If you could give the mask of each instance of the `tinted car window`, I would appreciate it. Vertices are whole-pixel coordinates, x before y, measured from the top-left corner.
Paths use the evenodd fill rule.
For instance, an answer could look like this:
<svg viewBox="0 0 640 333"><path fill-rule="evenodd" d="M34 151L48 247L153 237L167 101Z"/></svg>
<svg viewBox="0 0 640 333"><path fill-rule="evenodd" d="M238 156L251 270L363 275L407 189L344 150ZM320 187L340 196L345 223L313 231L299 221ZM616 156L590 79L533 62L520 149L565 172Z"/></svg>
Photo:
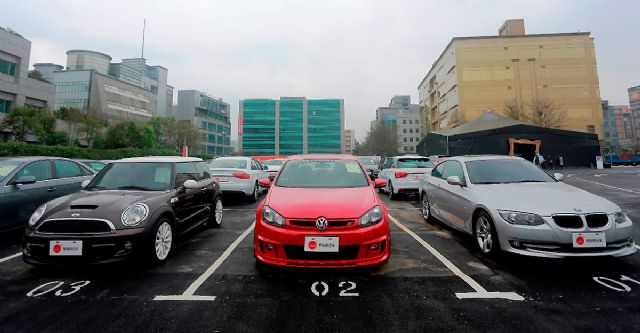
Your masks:
<svg viewBox="0 0 640 333"><path fill-rule="evenodd" d="M198 180L203 180L211 178L210 171L205 162L197 162L196 164L195 162L196 169L198 172Z"/></svg>
<svg viewBox="0 0 640 333"><path fill-rule="evenodd" d="M266 160L268 161L264 161L263 165L274 166L280 166L284 164L284 160Z"/></svg>
<svg viewBox="0 0 640 333"><path fill-rule="evenodd" d="M17 179L23 176L34 176L37 181L52 179L52 171L50 161L39 161L31 163L26 166L21 170L17 173L14 179Z"/></svg>
<svg viewBox="0 0 640 333"><path fill-rule="evenodd" d="M193 163L176 163L175 166L176 171L175 182L176 187L182 186L185 181L190 179L193 180L198 181L200 176L199 173Z"/></svg>
<svg viewBox="0 0 640 333"><path fill-rule="evenodd" d="M106 165L105 163L99 162L91 162L89 163L88 163L90 167L97 171L99 171L103 169Z"/></svg>
<svg viewBox="0 0 640 333"><path fill-rule="evenodd" d="M97 175L85 189L89 190L93 188L102 189L129 189L166 190L170 188L171 180L172 168L170 163L148 163L141 162L139 163L113 163L109 165Z"/></svg>
<svg viewBox="0 0 640 333"><path fill-rule="evenodd" d="M465 162L471 183L478 184L513 183L520 182L556 182L553 178L530 162L521 160L511 159L497 159L493 160L482 160Z"/></svg>
<svg viewBox="0 0 640 333"><path fill-rule="evenodd" d="M393 159L389 158L387 158L384 163L382 167L383 169L390 168L393 163Z"/></svg>
<svg viewBox="0 0 640 333"><path fill-rule="evenodd" d="M446 179L451 176L455 176L459 177L460 181L464 179L464 172L460 163L456 161L448 161L442 164L444 164L445 165L444 170L442 174L442 179Z"/></svg>
<svg viewBox="0 0 640 333"><path fill-rule="evenodd" d="M53 162L55 167L58 178L65 178L82 176L83 174L82 170L80 165L76 163L71 161L61 160L54 160Z"/></svg>
<svg viewBox="0 0 640 333"><path fill-rule="evenodd" d="M357 161L349 160L296 160L287 162L280 172L276 186L284 187L307 188L336 188L359 187L368 186L368 178Z"/></svg>
<svg viewBox="0 0 640 333"><path fill-rule="evenodd" d="M433 163L427 158L400 158L402 159L398 159L398 168L429 168L433 167Z"/></svg>
<svg viewBox="0 0 640 333"><path fill-rule="evenodd" d="M215 161L214 159L210 165L210 168L229 168L246 169L247 167L247 160L241 159L216 159Z"/></svg>
<svg viewBox="0 0 640 333"><path fill-rule="evenodd" d="M432 171L432 175L433 177L442 178L442 174L445 166L445 163L439 163Z"/></svg>
<svg viewBox="0 0 640 333"><path fill-rule="evenodd" d="M0 181L2 181L12 172L22 163L20 162L0 162Z"/></svg>

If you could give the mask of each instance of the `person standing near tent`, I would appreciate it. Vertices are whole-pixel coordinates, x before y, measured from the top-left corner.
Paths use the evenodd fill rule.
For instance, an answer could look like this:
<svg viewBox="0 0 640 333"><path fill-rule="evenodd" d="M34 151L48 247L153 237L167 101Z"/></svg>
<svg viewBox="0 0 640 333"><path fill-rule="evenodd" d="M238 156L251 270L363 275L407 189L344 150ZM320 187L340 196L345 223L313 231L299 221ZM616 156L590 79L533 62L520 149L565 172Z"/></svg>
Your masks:
<svg viewBox="0 0 640 333"><path fill-rule="evenodd" d="M562 154L561 153L558 157L557 169L558 167L561 171L563 169L564 163L564 158Z"/></svg>

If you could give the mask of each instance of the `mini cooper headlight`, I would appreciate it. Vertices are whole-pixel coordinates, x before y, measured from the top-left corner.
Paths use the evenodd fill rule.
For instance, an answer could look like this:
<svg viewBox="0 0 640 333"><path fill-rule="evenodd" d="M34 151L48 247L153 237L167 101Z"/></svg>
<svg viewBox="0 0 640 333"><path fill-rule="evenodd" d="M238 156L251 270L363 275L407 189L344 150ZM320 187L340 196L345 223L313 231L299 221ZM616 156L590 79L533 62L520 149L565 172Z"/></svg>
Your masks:
<svg viewBox="0 0 640 333"><path fill-rule="evenodd" d="M373 225L378 223L382 220L383 216L382 214L382 210L380 206L377 205L368 211L362 216L358 219L358 223L361 227L365 227Z"/></svg>
<svg viewBox="0 0 640 333"><path fill-rule="evenodd" d="M517 212L511 211L499 211L500 216L506 221L511 224L522 225L534 226L541 225L545 223L543 218L537 214Z"/></svg>
<svg viewBox="0 0 640 333"><path fill-rule="evenodd" d="M140 203L135 204L131 205L123 212L121 217L121 221L124 225L129 227L137 225L145 219L148 215L149 210L147 205Z"/></svg>
<svg viewBox="0 0 640 333"><path fill-rule="evenodd" d="M625 222L627 218L626 214L621 211L617 211L615 212L614 213L614 218L616 223L623 223Z"/></svg>
<svg viewBox="0 0 640 333"><path fill-rule="evenodd" d="M265 205L262 210L262 220L267 223L273 225L281 227L285 225L285 220L282 215L281 215L277 212L271 208L269 206Z"/></svg>
<svg viewBox="0 0 640 333"><path fill-rule="evenodd" d="M47 204L43 204L35 210L33 214L31 216L28 222L29 227L33 227L40 219L44 214L47 208Z"/></svg>

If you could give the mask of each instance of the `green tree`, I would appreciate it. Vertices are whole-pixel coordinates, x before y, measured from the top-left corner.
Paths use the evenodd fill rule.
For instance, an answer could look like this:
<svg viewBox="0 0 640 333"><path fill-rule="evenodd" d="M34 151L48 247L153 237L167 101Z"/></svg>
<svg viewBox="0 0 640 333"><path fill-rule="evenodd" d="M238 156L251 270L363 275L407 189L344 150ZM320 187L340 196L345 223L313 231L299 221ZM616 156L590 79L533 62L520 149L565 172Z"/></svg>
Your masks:
<svg viewBox="0 0 640 333"><path fill-rule="evenodd" d="M154 130L157 142L166 147L179 151L184 144L188 146L192 152L199 151L201 143L201 136L200 131L187 121L179 121L172 117L152 117L148 123Z"/></svg>
<svg viewBox="0 0 640 333"><path fill-rule="evenodd" d="M2 127L9 130L12 134L15 141L25 141L28 134L33 133L37 123L39 110L34 108L24 107L17 107L12 109L8 116L2 121Z"/></svg>
<svg viewBox="0 0 640 333"><path fill-rule="evenodd" d="M107 123L105 119L97 116L93 116L88 114L84 115L81 123L78 129L78 133L83 134L82 138L86 143L89 148L93 147L94 142L97 138L101 136L102 128L106 127Z"/></svg>
<svg viewBox="0 0 640 333"><path fill-rule="evenodd" d="M51 82L44 78L42 74L42 73L37 70L32 70L28 72L28 77L34 79L44 82L48 83L52 83Z"/></svg>
<svg viewBox="0 0 640 333"><path fill-rule="evenodd" d="M43 145L51 145L52 137L54 135L56 128L56 118L47 112L41 112L40 115L37 115L35 120L34 127L34 134L39 140Z"/></svg>
<svg viewBox="0 0 640 333"><path fill-rule="evenodd" d="M127 148L132 147L129 132L130 128L128 122L122 122L113 125L109 127L106 133L105 138L105 144L106 148L110 148L114 149L121 148Z"/></svg>
<svg viewBox="0 0 640 333"><path fill-rule="evenodd" d="M68 142L69 144L75 141L77 134L78 124L82 122L84 118L84 114L80 109L74 108L69 108L63 107L58 110L54 112L55 117L66 122L67 126L67 130Z"/></svg>
<svg viewBox="0 0 640 333"><path fill-rule="evenodd" d="M364 141L359 147L359 154L364 155L393 156L398 154L398 148L396 127L387 125L382 122L377 122L372 125L371 129L367 134Z"/></svg>

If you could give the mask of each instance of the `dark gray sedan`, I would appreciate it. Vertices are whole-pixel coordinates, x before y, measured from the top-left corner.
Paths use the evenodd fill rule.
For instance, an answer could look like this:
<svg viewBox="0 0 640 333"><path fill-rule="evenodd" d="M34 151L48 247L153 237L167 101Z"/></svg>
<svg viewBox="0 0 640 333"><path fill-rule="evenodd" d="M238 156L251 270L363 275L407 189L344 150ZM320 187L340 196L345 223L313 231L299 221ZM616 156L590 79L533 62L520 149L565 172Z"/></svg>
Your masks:
<svg viewBox="0 0 640 333"><path fill-rule="evenodd" d="M52 157L5 157L0 159L0 231L22 228L26 226L29 218L38 206L48 201L80 190L82 181L93 179L95 172L77 162L68 159Z"/></svg>

